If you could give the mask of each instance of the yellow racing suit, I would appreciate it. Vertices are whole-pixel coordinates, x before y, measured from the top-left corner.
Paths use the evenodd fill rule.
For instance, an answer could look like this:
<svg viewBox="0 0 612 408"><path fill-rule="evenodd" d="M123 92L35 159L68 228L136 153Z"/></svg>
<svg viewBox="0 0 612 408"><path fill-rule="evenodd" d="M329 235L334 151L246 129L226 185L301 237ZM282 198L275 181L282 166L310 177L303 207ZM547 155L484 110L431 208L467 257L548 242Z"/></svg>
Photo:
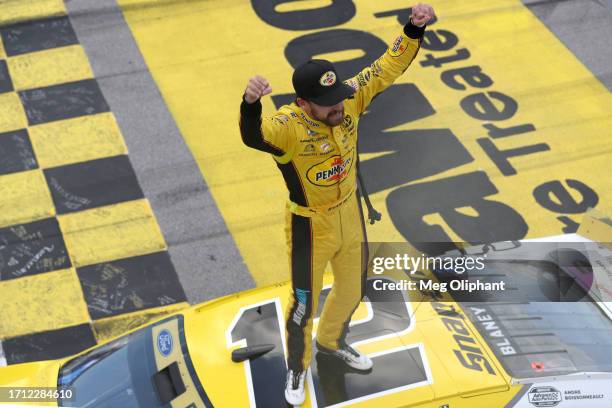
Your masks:
<svg viewBox="0 0 612 408"><path fill-rule="evenodd" d="M356 75L344 82L355 89L355 95L344 101L345 115L342 125L331 127L311 118L295 103L283 106L270 117L261 117L262 107L260 101L249 104L242 100L241 109L240 128L243 142L248 146L272 154L284 178L289 194L286 215L286 234L293 289L286 316L288 368L300 372L308 367L311 357L312 319L317 307L324 269L330 261L334 277L334 284L325 302L318 327L317 342L330 350L343 347L350 318L364 295L367 254L362 253L361 244L366 240L363 216L356 187L357 161L357 130L360 117L375 96L391 85L409 66L418 52L424 29L408 24L383 55Z"/></svg>

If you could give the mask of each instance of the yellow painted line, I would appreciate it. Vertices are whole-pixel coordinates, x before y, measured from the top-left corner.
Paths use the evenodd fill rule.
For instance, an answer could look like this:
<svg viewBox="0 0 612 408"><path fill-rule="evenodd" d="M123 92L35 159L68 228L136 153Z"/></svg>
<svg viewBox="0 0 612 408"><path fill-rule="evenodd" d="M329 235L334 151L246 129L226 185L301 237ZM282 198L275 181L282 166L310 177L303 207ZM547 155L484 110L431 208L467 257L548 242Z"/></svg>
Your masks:
<svg viewBox="0 0 612 408"><path fill-rule="evenodd" d="M0 292L11 296L0 296L0 310L2 310L2 319L0 319L0 338L4 339L21 335L61 328L84 323L89 321L89 316L78 278L74 268L24 277L0 282Z"/></svg>
<svg viewBox="0 0 612 408"><path fill-rule="evenodd" d="M149 203L147 200L137 200L60 216L58 219L68 251L75 266L77 267L161 251L165 249L166 245Z"/></svg>
<svg viewBox="0 0 612 408"><path fill-rule="evenodd" d="M108 318L100 319L93 322L94 333L98 342L101 343L123 334L164 316L176 312L189 306L188 302L181 302L181 303L134 312Z"/></svg>
<svg viewBox="0 0 612 408"><path fill-rule="evenodd" d="M49 217L55 215L55 210L49 190L44 176L40 170L28 171L5 175L0 176L0 227L19 224Z"/></svg>
<svg viewBox="0 0 612 408"><path fill-rule="evenodd" d="M17 94L13 92L7 92L9 93L0 94L0 133L20 129L27 127L27 119L21 102Z"/></svg>
<svg viewBox="0 0 612 408"><path fill-rule="evenodd" d="M62 15L66 13L66 11L62 0L40 0L32 1L10 0L7 0L0 2L0 23L4 25L29 20L34 20L46 17Z"/></svg>
<svg viewBox="0 0 612 408"><path fill-rule="evenodd" d="M446 51L421 50L414 63L396 83L414 83L437 112L429 118L397 126L392 130L449 129L474 158L473 162L415 181L420 182L441 180L454 175L483 171L498 192L485 198L515 209L528 226L527 238L560 234L563 226L557 218L561 215L539 205L533 197L533 190L544 183L556 180L576 179L592 188L599 197L598 210L612 214L612 186L609 181L612 95L558 39L519 0L471 1L431 0L439 19L429 30L448 30L458 37L457 45ZM269 25L257 16L250 3L236 0L224 2L202 2L154 7L136 7L141 0L118 0L141 52L205 178L217 205L250 271L259 286L290 278L288 264L282 260L286 255L283 214L287 192L279 172L269 155L244 147L240 139L237 122L240 99L249 76L260 73L270 81L275 94L292 93L291 67L284 54L289 42L314 31L285 30ZM506 128L533 123L537 131L496 139L489 138L482 121L469 116L460 105L464 97L481 92L502 92L518 102L518 110L511 118L492 122L499 127ZM355 0L357 14L348 22L328 29L353 29L367 32L388 44L402 30L395 17L376 18L375 13L406 8L407 4L400 0L379 1ZM488 137L501 151L545 142L551 150L509 159L518 174L504 177L476 140ZM372 196L374 203L383 214L383 221L367 229L371 242L401 242L406 240L392 222L385 201L389 194L402 186L396 186ZM452 89L441 81L441 72L478 65L494 83L485 88L469 86L464 90ZM462 47L470 52L469 58L448 63L439 68L419 65L428 53L437 58L455 55ZM439 225L453 240L465 240L438 214L425 215L426 221ZM295 2L294 8L313 9L320 2ZM267 96L263 101L265 114L275 111L271 99ZM234 30L231 21L242 21L250 30ZM580 222L582 214L568 214L573 221ZM582 198L574 189L570 194L578 203ZM328 57L346 58L346 50ZM281 262L270 262L271 254ZM171 10L173 19L165 18Z"/></svg>
<svg viewBox="0 0 612 408"><path fill-rule="evenodd" d="M6 58L6 54L4 48L2 38L0 38L0 57L1 59L5 59Z"/></svg>
<svg viewBox="0 0 612 408"><path fill-rule="evenodd" d="M62 47L36 52L28 53L13 57L8 58L7 62L15 90L20 90L29 89L93 78L93 74L86 55L83 49L80 45L74 45L70 46Z"/></svg>
<svg viewBox="0 0 612 408"><path fill-rule="evenodd" d="M120 131L113 114L109 112L95 115L89 115L73 119L63 120L35 126L29 128L29 135L40 167L47 168L128 153Z"/></svg>

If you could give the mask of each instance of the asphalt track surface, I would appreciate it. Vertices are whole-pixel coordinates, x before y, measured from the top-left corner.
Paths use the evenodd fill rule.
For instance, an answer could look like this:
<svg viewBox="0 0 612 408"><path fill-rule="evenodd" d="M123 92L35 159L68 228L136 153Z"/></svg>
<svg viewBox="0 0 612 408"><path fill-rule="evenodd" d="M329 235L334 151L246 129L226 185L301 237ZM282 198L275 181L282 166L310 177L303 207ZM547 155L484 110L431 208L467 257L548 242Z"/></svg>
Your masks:
<svg viewBox="0 0 612 408"><path fill-rule="evenodd" d="M608 89L612 91L612 71L610 67L610 62L612 58L612 51L604 43L606 38L612 35L612 0L582 0L565 0L524 0L523 2L574 54Z"/></svg>
<svg viewBox="0 0 612 408"><path fill-rule="evenodd" d="M174 264L189 302L193 304L252 287L254 283L240 257L231 237L190 152L185 143L152 78L115 1L66 1L67 9L80 40L89 56L90 62L102 89L114 111L127 144L133 166L143 190L150 201L167 243Z"/></svg>
<svg viewBox="0 0 612 408"><path fill-rule="evenodd" d="M218 182L201 163L210 157L194 146L194 135L181 110L175 103L163 72L172 70L172 65L154 57L142 36L151 36L144 27L155 22L156 3L143 1L124 1L118 4L113 0L68 0L63 5L83 54L91 69L91 76L85 68L83 75L94 78L115 119L125 145L112 154L103 152L101 157L127 153L137 184L150 206L143 209L155 222L147 234L154 234L157 224L162 238L144 239L153 246L142 254L137 250L122 256L110 254L104 259L84 261L81 267L71 252L76 273L59 268L45 275L45 282L22 278L0 281L4 311L3 320L17 322L24 304L42 306L46 302L59 305L58 316L52 316L42 325L33 318L27 324L17 323L0 325L0 365L6 353L9 363L53 357L69 354L160 314L203 301L286 278L285 263L276 261L284 255L281 228L273 222L271 253L281 255L271 258L258 247L245 248L240 237L242 225L227 217L227 200L210 190ZM523 2L608 90L612 90L612 50L607 42L612 36L612 2L579 0L554 1L538 0ZM95 287L101 280L86 281L89 271L100 262L155 254L167 252L176 275L170 274L167 290L175 295L170 302L136 302L107 314L95 312L95 304L102 297L91 291L80 294L80 287ZM25 25L58 12L52 0L8 2L0 7L13 7L13 12L5 13L3 27L18 22ZM214 7L215 2L170 1L163 6L171 11L174 6L181 11L207 3L206 7ZM150 287L154 275L133 276L128 287ZM2 222L1 228L45 218L42 214L33 213L15 222ZM262 258L274 259L269 275L252 252L258 252ZM41 301L32 300L53 285L58 295ZM599 200L609 206L607 190L599 191ZM61 152L48 154L49 168ZM21 290L29 294L10 298L6 294ZM15 203L3 192L4 207ZM58 344L74 341L74 346L58 349ZM69 303L63 297L64 293L75 297ZM156 300L164 297L162 288L156 295ZM25 72L23 89L29 89ZM129 197L113 201L132 202ZM279 197L273 193L265 193L275 200ZM148 288L141 295L146 301ZM34 307L29 313L40 313ZM201 70L202 81L207 73ZM60 314L71 316L65 320ZM607 126L608 139L611 129Z"/></svg>

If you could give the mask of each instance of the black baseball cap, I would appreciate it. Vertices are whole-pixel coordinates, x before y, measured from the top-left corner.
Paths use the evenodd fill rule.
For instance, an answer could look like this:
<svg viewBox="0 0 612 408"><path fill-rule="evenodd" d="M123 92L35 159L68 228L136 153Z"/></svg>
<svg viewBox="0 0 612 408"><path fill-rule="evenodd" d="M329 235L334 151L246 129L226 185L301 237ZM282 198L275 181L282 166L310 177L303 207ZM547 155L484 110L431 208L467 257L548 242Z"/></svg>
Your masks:
<svg viewBox="0 0 612 408"><path fill-rule="evenodd" d="M352 95L356 91L350 86L345 84L338 78L336 69L332 63L326 60L315 59L306 62L295 69L292 79L293 85L297 96L322 106L332 106L337 104Z"/></svg>

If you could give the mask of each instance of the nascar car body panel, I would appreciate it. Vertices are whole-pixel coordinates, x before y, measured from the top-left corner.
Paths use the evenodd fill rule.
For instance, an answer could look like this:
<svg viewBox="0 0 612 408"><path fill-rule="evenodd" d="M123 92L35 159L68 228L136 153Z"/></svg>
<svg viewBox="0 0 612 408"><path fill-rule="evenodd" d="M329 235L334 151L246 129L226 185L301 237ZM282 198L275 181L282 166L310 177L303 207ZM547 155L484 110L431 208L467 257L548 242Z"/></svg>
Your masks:
<svg viewBox="0 0 612 408"><path fill-rule="evenodd" d="M5 387L11 387L16 389L22 387L56 387L58 372L61 366L62 360L53 360L51 361L46 361L18 364L0 368L0 386ZM37 402L36 405L43 406L57 406L57 404L49 402ZM1 401L0 406L5 402L10 401Z"/></svg>
<svg viewBox="0 0 612 408"><path fill-rule="evenodd" d="M448 401L454 397L466 398L509 391L509 379L496 364L486 345L478 340L477 333L457 314L446 324L465 335L472 354L463 356L451 332L439 317L448 310L441 305L437 312L432 303L391 302L362 303L353 319L348 339L353 345L372 357L375 365L374 369L366 375L347 370L335 361L326 361L324 356L314 354L309 380L309 398L305 406L325 406L350 403L356 406L372 406L374 402L391 406L424 406L442 398ZM223 377L201 378L212 400L227 401L228 406L282 406L285 375L284 322L284 303L289 295L289 285L278 285L271 288L238 295L229 301L218 302L195 309L195 313L207 316L216 316L213 320L204 317L209 328L189 336L188 344L207 344L207 348L197 348L202 354L193 358L198 372L217 372L223 368ZM227 350L260 344L275 344L274 350L254 360L227 367ZM236 387L227 387L228 377ZM223 338L211 334L225 332ZM472 365L471 371L463 365Z"/></svg>

